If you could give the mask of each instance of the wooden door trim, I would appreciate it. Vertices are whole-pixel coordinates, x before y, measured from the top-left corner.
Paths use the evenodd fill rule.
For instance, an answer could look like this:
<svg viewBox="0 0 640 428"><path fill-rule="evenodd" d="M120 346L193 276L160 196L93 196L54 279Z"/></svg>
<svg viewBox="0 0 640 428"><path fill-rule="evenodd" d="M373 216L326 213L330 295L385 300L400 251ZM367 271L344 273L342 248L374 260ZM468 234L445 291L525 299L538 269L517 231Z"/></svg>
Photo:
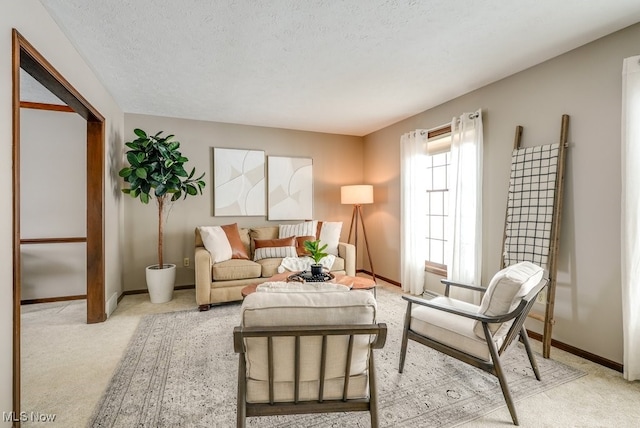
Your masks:
<svg viewBox="0 0 640 428"><path fill-rule="evenodd" d="M14 28L12 34L12 92L13 100L12 109L13 139L13 196L12 200L13 216L13 392L13 409L16 415L20 415L20 384L20 302L21 298L20 245L20 69L22 68L87 121L86 141L87 147L86 165L87 169L87 207L86 211L87 225L87 324L106 321L105 292L104 193L104 149L105 131L104 118L49 62Z"/></svg>

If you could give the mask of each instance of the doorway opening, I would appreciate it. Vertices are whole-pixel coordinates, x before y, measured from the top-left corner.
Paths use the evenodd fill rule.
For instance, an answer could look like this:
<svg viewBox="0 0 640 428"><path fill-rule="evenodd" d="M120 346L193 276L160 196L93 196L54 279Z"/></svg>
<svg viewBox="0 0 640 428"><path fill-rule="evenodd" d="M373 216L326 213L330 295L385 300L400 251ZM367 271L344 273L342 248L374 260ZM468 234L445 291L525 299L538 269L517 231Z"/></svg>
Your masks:
<svg viewBox="0 0 640 428"><path fill-rule="evenodd" d="M104 118L15 28L12 33L13 121L13 178L12 191L13 225L13 406L14 414L20 414L21 367L20 358L21 273L20 188L20 70L22 69L87 121L86 136L86 238L86 281L87 323L98 323L106 320L104 274L105 270L104 237Z"/></svg>

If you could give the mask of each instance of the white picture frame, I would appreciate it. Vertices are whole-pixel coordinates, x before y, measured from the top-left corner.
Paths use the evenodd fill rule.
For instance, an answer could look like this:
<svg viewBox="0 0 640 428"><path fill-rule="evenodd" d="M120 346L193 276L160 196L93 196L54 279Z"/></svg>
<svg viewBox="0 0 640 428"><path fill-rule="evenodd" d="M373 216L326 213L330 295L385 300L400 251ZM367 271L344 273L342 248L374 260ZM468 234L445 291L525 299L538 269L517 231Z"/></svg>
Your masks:
<svg viewBox="0 0 640 428"><path fill-rule="evenodd" d="M268 220L304 220L313 218L313 158L299 157L269 156L267 169L268 179Z"/></svg>
<svg viewBox="0 0 640 428"><path fill-rule="evenodd" d="M221 148L213 148L214 206L214 216L266 216L265 152L260 150L252 150Z"/></svg>

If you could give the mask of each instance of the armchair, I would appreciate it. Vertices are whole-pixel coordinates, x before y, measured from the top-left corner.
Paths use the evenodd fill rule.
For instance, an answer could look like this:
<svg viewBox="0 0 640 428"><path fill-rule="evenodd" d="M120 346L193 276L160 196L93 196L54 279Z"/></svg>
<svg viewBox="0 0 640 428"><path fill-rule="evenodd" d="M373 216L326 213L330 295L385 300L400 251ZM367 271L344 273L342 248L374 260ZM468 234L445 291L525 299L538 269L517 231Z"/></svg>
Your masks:
<svg viewBox="0 0 640 428"><path fill-rule="evenodd" d="M540 374L533 354L531 350L524 322L539 293L547 284L547 279L543 279L544 269L529 262L523 262L505 268L496 274L487 288L470 286L443 280L446 295L427 300L411 296L402 296L408 303L405 318L399 365L399 373L403 372L408 343L409 339L434 349L497 376L514 425L518 425L517 415L501 364L499 359L515 338L519 337L523 343L536 378L540 381ZM452 286L462 287L484 293L480 306L450 298L449 291Z"/></svg>
<svg viewBox="0 0 640 428"><path fill-rule="evenodd" d="M372 427L378 426L376 385L373 350L382 348L386 340L386 324L375 323L376 303L371 293L359 291L339 291L335 292L257 292L245 297L242 308L242 325L234 328L234 349L239 355L237 410L237 427L245 427L246 417L292 414L356 411L369 411Z"/></svg>

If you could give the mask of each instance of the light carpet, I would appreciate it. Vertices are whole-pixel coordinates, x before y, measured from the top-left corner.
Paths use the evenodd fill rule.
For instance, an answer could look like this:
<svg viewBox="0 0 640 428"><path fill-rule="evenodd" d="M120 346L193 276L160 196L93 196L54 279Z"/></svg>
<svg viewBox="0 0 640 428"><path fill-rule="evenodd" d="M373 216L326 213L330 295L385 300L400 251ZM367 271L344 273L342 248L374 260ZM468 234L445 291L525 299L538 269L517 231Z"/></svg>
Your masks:
<svg viewBox="0 0 640 428"><path fill-rule="evenodd" d="M239 304L217 306L207 312L185 311L145 316L140 323L104 395L95 410L89 426L98 427L228 427L235 426L238 355L233 352L232 330L240 321ZM403 375L397 371L404 313L406 306L399 294L378 289L378 322L388 323L388 334L386 346L375 353L379 400L380 426L411 427L419 426L450 427L467 422L506 405L496 377L418 344L410 341ZM515 401L581 377L585 373L555 361L536 355L543 381L536 381L523 348L517 345L507 352L503 361L510 388ZM345 414L317 414L248 418L247 426L272 427L319 427L338 426L363 427L371 425L368 413L357 412Z"/></svg>

